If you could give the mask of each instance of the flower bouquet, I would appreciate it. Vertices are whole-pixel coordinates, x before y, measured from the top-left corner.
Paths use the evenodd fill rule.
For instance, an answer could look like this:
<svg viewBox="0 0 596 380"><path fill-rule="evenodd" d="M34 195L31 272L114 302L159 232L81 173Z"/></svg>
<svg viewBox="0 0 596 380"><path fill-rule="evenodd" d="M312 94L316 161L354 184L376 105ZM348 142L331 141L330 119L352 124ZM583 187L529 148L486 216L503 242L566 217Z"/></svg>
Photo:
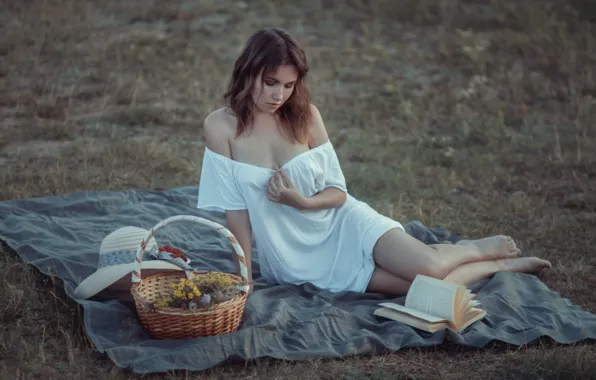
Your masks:
<svg viewBox="0 0 596 380"><path fill-rule="evenodd" d="M179 308L183 310L196 311L202 311L207 310L215 305L232 300L241 293L240 286L242 282L222 272L208 272L202 275L191 274L189 278L181 278L176 282L170 284L171 290L166 292L160 292L157 298L148 306L155 309L174 308Z"/></svg>

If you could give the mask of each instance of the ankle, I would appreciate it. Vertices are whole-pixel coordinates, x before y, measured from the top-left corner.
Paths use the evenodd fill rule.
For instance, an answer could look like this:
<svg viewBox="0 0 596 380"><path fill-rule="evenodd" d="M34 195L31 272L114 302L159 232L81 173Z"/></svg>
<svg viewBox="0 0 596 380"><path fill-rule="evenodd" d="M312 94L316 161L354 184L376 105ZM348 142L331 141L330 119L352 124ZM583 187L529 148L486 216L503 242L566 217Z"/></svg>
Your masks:
<svg viewBox="0 0 596 380"><path fill-rule="evenodd" d="M509 267L508 262L511 259L498 259L493 261L496 267L496 270L497 272L502 271L507 271Z"/></svg>

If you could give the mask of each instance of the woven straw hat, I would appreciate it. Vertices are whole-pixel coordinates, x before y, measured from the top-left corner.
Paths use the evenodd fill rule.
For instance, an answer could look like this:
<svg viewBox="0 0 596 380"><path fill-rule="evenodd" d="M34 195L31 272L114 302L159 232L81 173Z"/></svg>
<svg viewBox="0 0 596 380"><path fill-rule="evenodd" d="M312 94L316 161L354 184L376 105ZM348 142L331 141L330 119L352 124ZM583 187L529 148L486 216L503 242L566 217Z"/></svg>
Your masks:
<svg viewBox="0 0 596 380"><path fill-rule="evenodd" d="M143 239L148 235L149 231L142 228L128 226L117 229L104 238L99 249L98 269L78 285L73 296L78 299L86 299L95 295L121 279L125 276L130 277L135 265L136 253ZM158 246L156 241L152 236L147 244L147 250L152 252L143 256L149 260L142 260L141 269L186 270L191 269L186 262L179 258L174 259L168 253L158 252Z"/></svg>

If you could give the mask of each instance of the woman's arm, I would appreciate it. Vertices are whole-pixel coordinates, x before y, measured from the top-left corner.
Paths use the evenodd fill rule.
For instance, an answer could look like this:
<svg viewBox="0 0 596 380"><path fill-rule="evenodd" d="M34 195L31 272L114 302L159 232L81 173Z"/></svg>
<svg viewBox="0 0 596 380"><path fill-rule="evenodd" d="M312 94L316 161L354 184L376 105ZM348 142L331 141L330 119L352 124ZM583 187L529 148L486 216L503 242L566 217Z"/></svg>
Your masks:
<svg viewBox="0 0 596 380"><path fill-rule="evenodd" d="M345 203L347 196L345 192L335 187L328 187L322 191L310 197L304 197L302 208L306 210L320 209L331 208L335 208L339 207Z"/></svg>
<svg viewBox="0 0 596 380"><path fill-rule="evenodd" d="M233 235L235 236L245 255L248 274L248 279L252 282L251 252L252 248L252 229L247 209L243 210L227 210L225 211L228 228ZM238 263L236 263L236 269L237 273L240 273ZM249 292L252 292L253 288L251 283Z"/></svg>
<svg viewBox="0 0 596 380"><path fill-rule="evenodd" d="M204 126L204 137L207 147L211 150L226 157L231 158L231 151L229 141L234 136L235 128L226 118L225 111L221 109L212 113L205 119ZM231 233L235 236L245 255L248 274L248 278L252 281L251 255L252 243L252 230L247 208L240 210L225 210L227 226ZM239 265L235 260L236 272L240 273ZM254 288L251 283L249 293Z"/></svg>
<svg viewBox="0 0 596 380"><path fill-rule="evenodd" d="M345 192L339 188L330 186L318 193L310 197L306 197L304 200L304 209L310 210L314 209L335 208L342 206L348 197ZM313 118L310 133L310 144L311 148L323 144L329 140L329 137L322 117L317 107L311 104L310 107Z"/></svg>

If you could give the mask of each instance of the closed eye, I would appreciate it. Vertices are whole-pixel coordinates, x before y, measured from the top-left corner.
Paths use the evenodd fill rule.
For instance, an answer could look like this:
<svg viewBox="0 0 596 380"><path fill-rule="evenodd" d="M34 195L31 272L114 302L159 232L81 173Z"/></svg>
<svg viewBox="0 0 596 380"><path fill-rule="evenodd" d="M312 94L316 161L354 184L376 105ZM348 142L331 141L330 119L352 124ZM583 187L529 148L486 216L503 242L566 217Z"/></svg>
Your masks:
<svg viewBox="0 0 596 380"><path fill-rule="evenodd" d="M280 82L276 81L278 80L269 79L265 79L264 83L269 86L273 86ZM290 82L286 84L285 87L289 89L293 87L294 87L296 82Z"/></svg>

